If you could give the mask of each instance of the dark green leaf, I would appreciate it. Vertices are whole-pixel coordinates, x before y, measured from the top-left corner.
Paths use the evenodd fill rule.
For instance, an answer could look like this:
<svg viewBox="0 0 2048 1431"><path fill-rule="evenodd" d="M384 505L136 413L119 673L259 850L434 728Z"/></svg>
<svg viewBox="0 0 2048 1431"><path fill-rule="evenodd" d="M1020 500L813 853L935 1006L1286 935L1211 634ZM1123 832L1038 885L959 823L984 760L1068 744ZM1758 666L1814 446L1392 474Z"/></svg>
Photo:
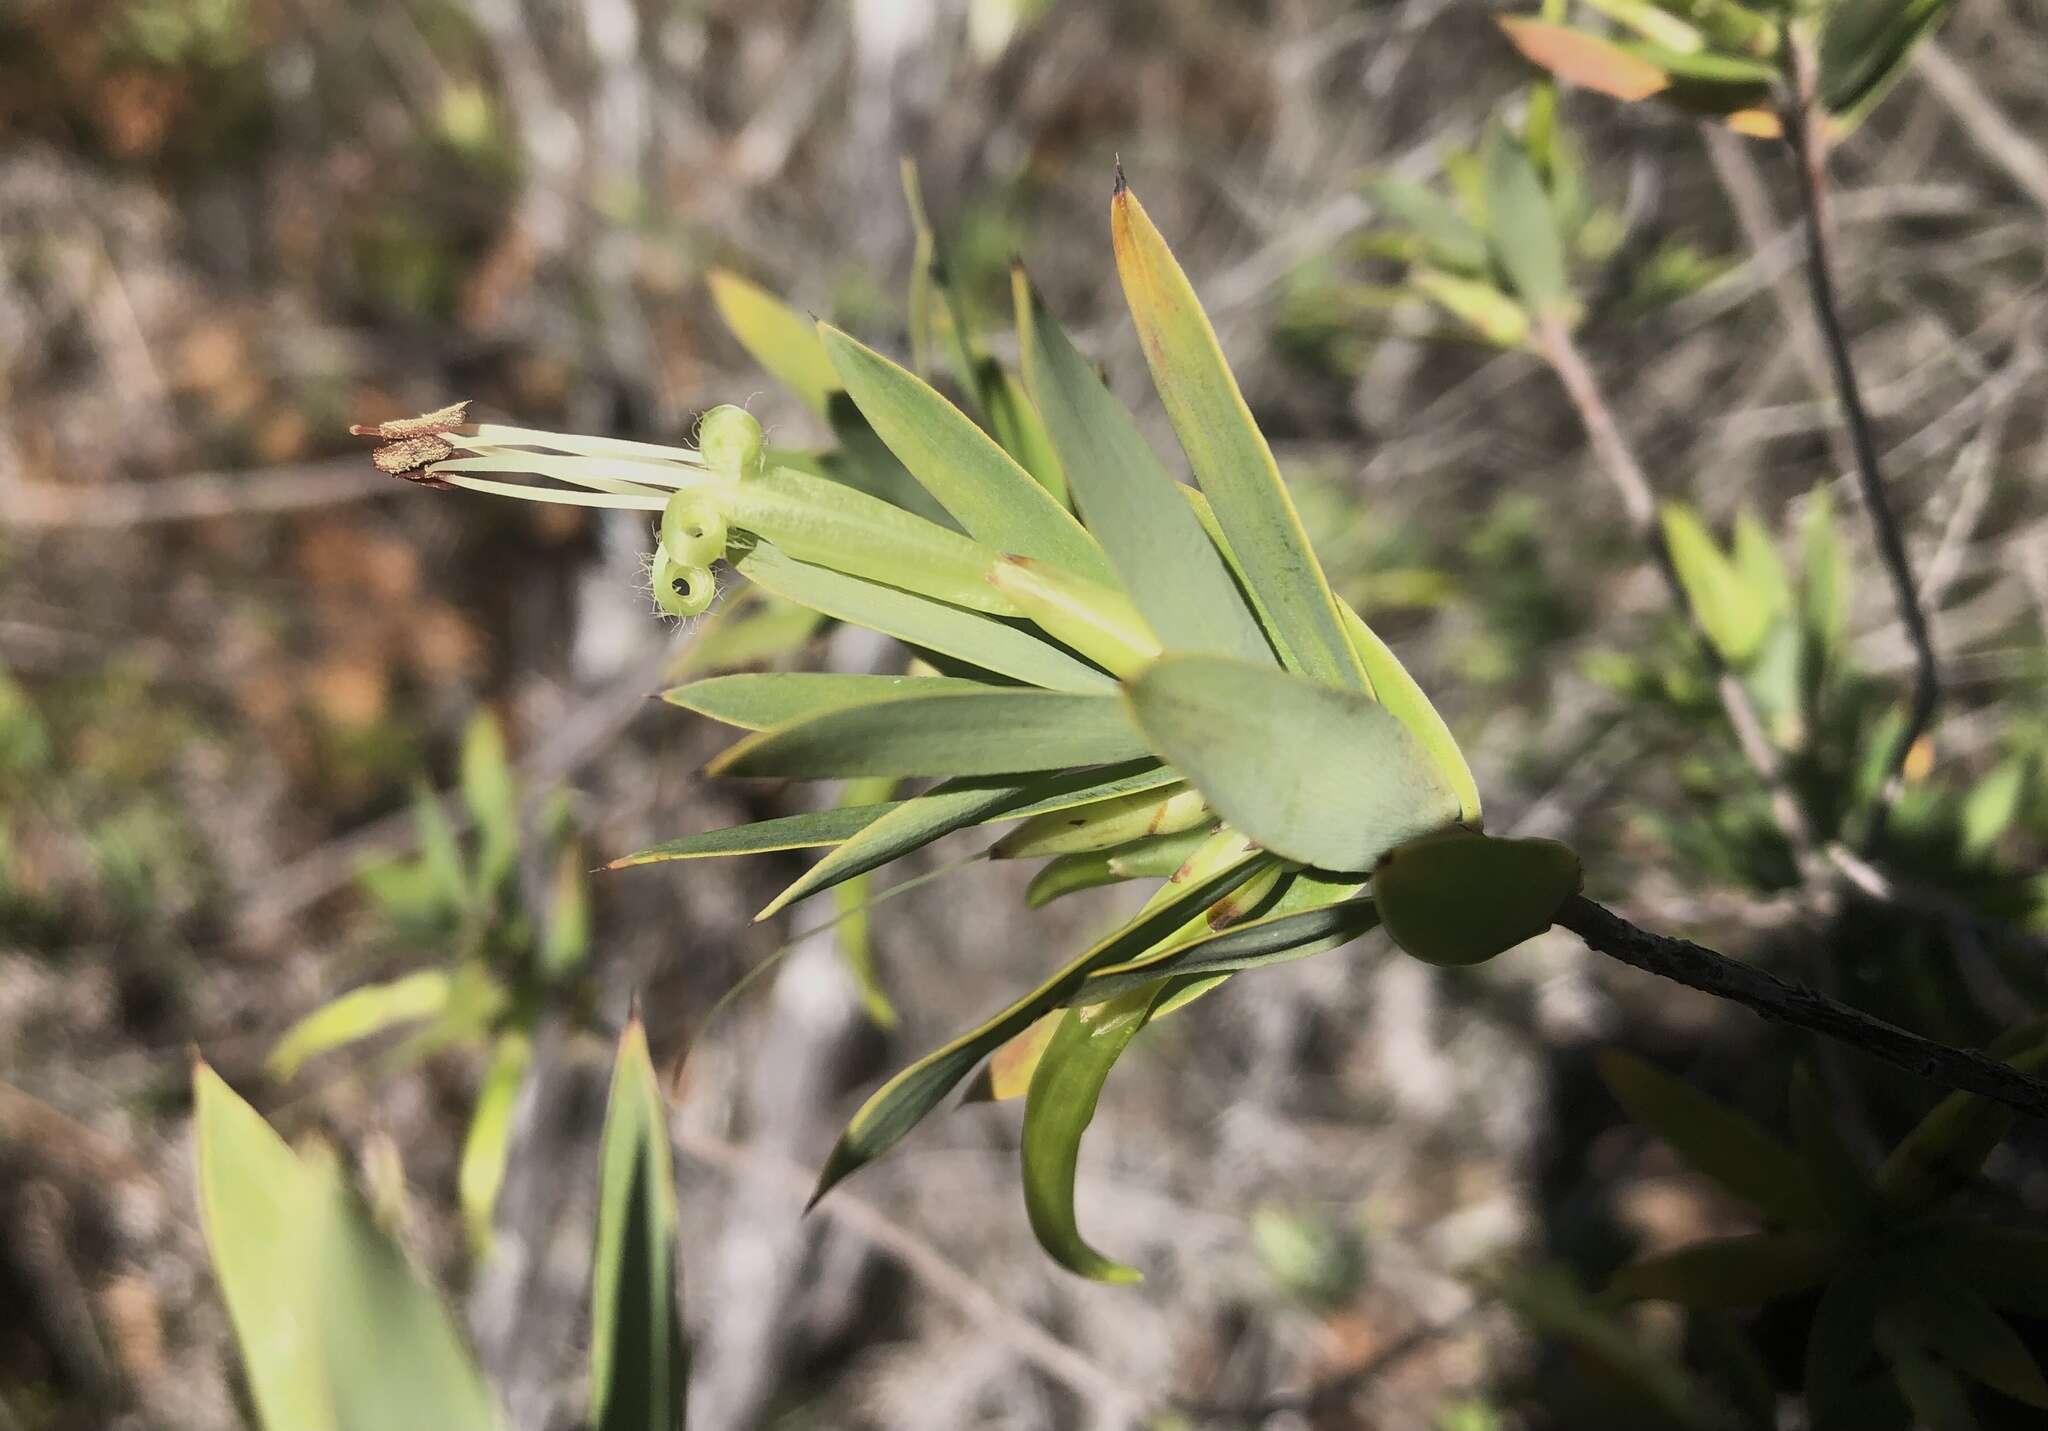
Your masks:
<svg viewBox="0 0 2048 1431"><path fill-rule="evenodd" d="M1167 978L1206 977L1304 958L1344 946L1377 926L1378 918L1371 898L1354 898L1310 908L1283 910L1177 946L1171 953L1127 967L1108 967L1097 972L1072 996L1075 1003L1091 1003L1121 996L1129 990Z"/></svg>
<svg viewBox="0 0 2048 1431"><path fill-rule="evenodd" d="M1029 1221L1042 1248L1061 1266L1091 1280L1127 1284L1142 1280L1137 1270L1101 1255L1079 1233L1075 1204L1075 1186L1080 1142L1097 1109L1100 1092L1112 1067L1145 1023L1160 991L1156 984L1102 1004L1076 1009L1059 1023L1038 1062L1028 1089L1021 1139L1022 1180Z"/></svg>
<svg viewBox="0 0 2048 1431"><path fill-rule="evenodd" d="M1818 91L1822 105L1833 114L1844 115L1875 99L1901 69L1921 36L1945 18L1953 0L1835 0L1828 12L1820 42Z"/></svg>
<svg viewBox="0 0 2048 1431"><path fill-rule="evenodd" d="M1745 1116L1712 1099L1689 1082L1675 1078L1629 1054L1609 1049L1598 1056L1601 1078L1630 1117L1665 1140L1685 1162L1735 1196L1795 1228L1819 1224L1820 1212L1805 1170L1790 1148Z"/></svg>
<svg viewBox="0 0 2048 1431"><path fill-rule="evenodd" d="M1835 1263L1837 1251L1829 1241L1811 1233L1794 1232L1711 1239L1638 1261L1618 1271L1608 1286L1612 1294L1632 1299L1656 1299L1703 1307L1748 1307L1810 1289L1824 1281Z"/></svg>
<svg viewBox="0 0 2048 1431"><path fill-rule="evenodd" d="M840 807L719 829L668 841L613 860L607 867L614 869L663 861L774 852L834 845L846 841L904 802Z"/></svg>
<svg viewBox="0 0 2048 1431"><path fill-rule="evenodd" d="M796 672L717 676L663 692L664 701L743 729L756 731L842 706L872 703L889 698L912 698L949 691L956 693L989 689L985 684L959 678Z"/></svg>

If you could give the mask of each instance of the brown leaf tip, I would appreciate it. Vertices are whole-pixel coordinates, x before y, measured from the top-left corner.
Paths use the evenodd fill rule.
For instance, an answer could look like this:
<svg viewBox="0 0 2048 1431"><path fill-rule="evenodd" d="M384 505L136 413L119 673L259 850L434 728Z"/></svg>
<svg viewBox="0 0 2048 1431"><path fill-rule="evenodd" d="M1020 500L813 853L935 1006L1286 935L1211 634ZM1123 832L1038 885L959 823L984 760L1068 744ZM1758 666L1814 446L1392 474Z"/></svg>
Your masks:
<svg viewBox="0 0 2048 1431"><path fill-rule="evenodd" d="M1128 185L1119 154L1115 157L1112 195L1113 199L1121 198L1128 190Z"/></svg>

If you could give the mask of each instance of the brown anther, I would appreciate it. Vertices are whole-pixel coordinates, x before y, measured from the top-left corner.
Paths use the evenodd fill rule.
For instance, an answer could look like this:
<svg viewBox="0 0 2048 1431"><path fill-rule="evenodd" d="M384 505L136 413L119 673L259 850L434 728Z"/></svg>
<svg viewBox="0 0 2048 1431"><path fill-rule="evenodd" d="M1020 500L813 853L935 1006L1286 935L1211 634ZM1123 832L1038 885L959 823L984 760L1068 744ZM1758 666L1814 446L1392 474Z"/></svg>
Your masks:
<svg viewBox="0 0 2048 1431"><path fill-rule="evenodd" d="M439 435L420 435L393 442L372 452L372 460L379 470L426 486L446 490L450 484L421 469L451 456L456 449Z"/></svg>
<svg viewBox="0 0 2048 1431"><path fill-rule="evenodd" d="M465 424L469 400L463 400L420 416L388 421L372 426L357 424L350 427L351 435L381 438L391 443L448 433Z"/></svg>

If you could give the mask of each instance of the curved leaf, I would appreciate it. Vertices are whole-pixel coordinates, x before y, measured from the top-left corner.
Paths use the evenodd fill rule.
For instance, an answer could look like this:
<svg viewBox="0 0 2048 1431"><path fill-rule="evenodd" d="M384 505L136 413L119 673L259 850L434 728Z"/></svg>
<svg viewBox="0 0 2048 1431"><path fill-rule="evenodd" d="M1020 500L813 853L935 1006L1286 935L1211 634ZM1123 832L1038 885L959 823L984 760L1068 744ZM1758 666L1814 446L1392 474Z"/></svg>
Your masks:
<svg viewBox="0 0 2048 1431"><path fill-rule="evenodd" d="M1192 286L1164 240L1120 175L1112 203L1112 235L1123 288L1159 395L1198 480L1247 575L1307 674L1335 686L1364 687L1366 680L1345 634L1329 587L1269 447L1245 401Z"/></svg>
<svg viewBox="0 0 2048 1431"><path fill-rule="evenodd" d="M1179 833L1143 838L1109 850L1064 855L1052 860L1026 887L1025 904L1035 910L1069 893L1137 879L1170 877L1209 837L1209 830L1198 828Z"/></svg>
<svg viewBox="0 0 2048 1431"><path fill-rule="evenodd" d="M1092 1003L1118 997L1134 988L1168 978L1203 977L1236 972L1307 957L1339 948L1377 927L1379 921L1372 898L1352 898L1311 908L1280 911L1182 944L1164 956L1099 970L1072 996L1075 1003Z"/></svg>
<svg viewBox="0 0 2048 1431"><path fill-rule="evenodd" d="M1476 828L1482 819L1481 803L1476 781L1457 741L1427 695L1394 654L1348 603L1339 602L1348 634L1368 676L1374 698L1418 740L1459 801L1459 819Z"/></svg>
<svg viewBox="0 0 2048 1431"><path fill-rule="evenodd" d="M2048 1383L2028 1345L2014 1329L1977 1294L1947 1278L1934 1268L1923 1266L1893 1310L1900 1324L1951 1368L2022 1403L2040 1409L2048 1409Z"/></svg>
<svg viewBox="0 0 2048 1431"><path fill-rule="evenodd" d="M1180 833L1204 823L1209 817L1205 799L1178 780L1168 785L1033 817L998 840L990 852L995 859L1024 859L1109 850L1149 836Z"/></svg>
<svg viewBox="0 0 2048 1431"><path fill-rule="evenodd" d="M437 969L416 972L388 982L359 987L335 998L290 1026L266 1059L266 1072L278 1079L290 1079L309 1058L397 1026L436 1017L447 1007L452 986L448 971Z"/></svg>
<svg viewBox="0 0 2048 1431"><path fill-rule="evenodd" d="M839 845L905 802L838 807L719 829L668 841L610 861L606 868L613 869L674 860L722 857Z"/></svg>
<svg viewBox="0 0 2048 1431"><path fill-rule="evenodd" d="M1578 855L1561 843L1545 839L1499 839L1459 828L1404 844L1387 853L1373 870L1372 885L1381 920L1397 946L1415 958L1438 965L1462 966L1480 963L1548 930L1563 903L1580 889L1582 872Z"/></svg>
<svg viewBox="0 0 2048 1431"><path fill-rule="evenodd" d="M1898 1216L1911 1216L1933 1206L1972 1178L2011 1129L2015 1114L2005 1106L1980 1095L1958 1092L1946 1096L1894 1148L1877 1174L1877 1190L1888 1210ZM2043 1042L2040 1023L2032 1022L1993 1044L1992 1052L2023 1072L2036 1073L2048 1068L2048 1042Z"/></svg>
<svg viewBox="0 0 2048 1431"><path fill-rule="evenodd" d="M840 1181L894 1146L982 1059L1051 1010L1061 1005L1093 970L1133 958L1175 932L1206 907L1267 867L1267 857L1246 852L1214 875L1170 887L1149 911L1102 940L989 1021L958 1037L896 1074L863 1104L840 1137L821 1172L811 1206Z"/></svg>
<svg viewBox="0 0 2048 1431"><path fill-rule="evenodd" d="M1601 37L1546 21L1504 16L1496 21L1516 47L1529 62L1562 80L1626 102L1639 101L1661 92L1670 83L1664 71Z"/></svg>
<svg viewBox="0 0 2048 1431"><path fill-rule="evenodd" d="M875 430L902 463L974 537L1002 552L1038 557L1082 576L1105 581L1113 579L1099 548L1067 510L973 421L912 373L829 325L821 325L820 332L847 391Z"/></svg>
<svg viewBox="0 0 2048 1431"><path fill-rule="evenodd" d="M993 563L987 580L1044 632L1120 677L1128 676L1159 655L1162 645L1127 597L1120 591L1028 558L1005 556Z"/></svg>
<svg viewBox="0 0 2048 1431"><path fill-rule="evenodd" d="M1454 823L1460 804L1423 747L1400 721L1362 692L1332 688L1286 672L1216 656L1167 656L1126 690L1136 720L1157 751L1209 799L1228 822L1285 858L1331 870L1368 871L1389 849Z"/></svg>
<svg viewBox="0 0 2048 1431"><path fill-rule="evenodd" d="M1843 115L1874 99L1899 71L1922 35L1945 19L1953 0L1837 0L1829 9L1819 45L1819 98L1829 112Z"/></svg>
<svg viewBox="0 0 2048 1431"><path fill-rule="evenodd" d="M889 586L802 562L764 542L738 561L736 569L774 594L830 615L1031 685L1059 691L1102 691L1114 685L1108 676L1045 641L1012 626Z"/></svg>
<svg viewBox="0 0 2048 1431"><path fill-rule="evenodd" d="M1141 757L1149 751L1120 701L1111 696L983 687L977 691L919 695L826 710L750 735L706 766L711 774L812 778L850 776L958 776L997 775L1113 762Z"/></svg>
<svg viewBox="0 0 2048 1431"><path fill-rule="evenodd" d="M1142 1280L1137 1270L1107 1258L1091 1247L1079 1233L1075 1207L1075 1187L1080 1141L1095 1114L1101 1090L1112 1067L1147 1020L1161 990L1155 983L1103 1004L1077 1009L1060 1021L1038 1062L1028 1089L1021 1138L1022 1181L1028 1218L1041 1247L1061 1266L1086 1278L1127 1285Z"/></svg>

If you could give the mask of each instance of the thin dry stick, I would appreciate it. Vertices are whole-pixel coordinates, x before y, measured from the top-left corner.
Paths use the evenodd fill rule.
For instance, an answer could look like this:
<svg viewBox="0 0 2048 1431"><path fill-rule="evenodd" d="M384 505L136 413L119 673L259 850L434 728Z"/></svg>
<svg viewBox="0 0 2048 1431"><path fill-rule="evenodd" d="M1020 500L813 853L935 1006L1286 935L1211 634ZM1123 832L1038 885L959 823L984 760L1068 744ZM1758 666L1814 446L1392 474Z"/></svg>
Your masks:
<svg viewBox="0 0 2048 1431"><path fill-rule="evenodd" d="M924 1239L860 1198L840 1189L817 1210L895 1258L907 1271L1008 1343L1018 1356L1091 1403L1133 1417L1144 1409L1144 1402L1127 1381L1085 1356L1003 1302ZM774 1154L732 1142L705 1131L690 1129L679 1118L671 1119L676 1145L687 1155L731 1173L764 1172L785 1183L799 1201L809 1194L814 1180L811 1172Z"/></svg>
<svg viewBox="0 0 2048 1431"><path fill-rule="evenodd" d="M1881 837L1888 809L1902 785L1902 770L1910 751L1931 722L1940 697L1939 670L1925 613L1902 535L1886 494L1874 434L1855 372L1833 282L1833 260L1826 171L1826 143L1816 119L1816 62L1807 45L1788 45L1795 95L1782 107L1782 120L1799 179L1806 241L1809 292L1853 450L1856 481L1914 658L1914 674L1907 718L1890 753L1887 782L1872 811L1863 843L1866 847Z"/></svg>
<svg viewBox="0 0 2048 1431"><path fill-rule="evenodd" d="M1750 694L1704 636L1689 597L1673 563L1659 523L1655 496L1647 477L1623 435L1592 370L1567 328L1554 315L1538 318L1535 333L1541 353L1556 374L1586 430L1600 468L1618 492L1635 534L1648 550L1674 604L1690 621L1702 652L1716 673L1716 691L1743 753L1766 788L1774 819L1808 879L1822 870L1817 855L1820 843L1802 806L1790 786L1779 751L1772 743Z"/></svg>
<svg viewBox="0 0 2048 1431"><path fill-rule="evenodd" d="M203 472L145 482L108 482L68 487L0 480L0 527L18 530L71 529L121 529L168 522L282 513L366 499L395 492L399 486L352 456L239 473Z"/></svg>
<svg viewBox="0 0 2048 1431"><path fill-rule="evenodd" d="M2048 1117L2048 1083L1976 1051L1956 1048L1915 1034L1836 1001L1812 989L1685 940L1648 931L1584 896L1573 896L1560 911L1555 922L1576 934L1593 950L1644 971L1743 1006L1770 1019L1831 1039L1953 1090L1979 1094L2034 1117Z"/></svg>

